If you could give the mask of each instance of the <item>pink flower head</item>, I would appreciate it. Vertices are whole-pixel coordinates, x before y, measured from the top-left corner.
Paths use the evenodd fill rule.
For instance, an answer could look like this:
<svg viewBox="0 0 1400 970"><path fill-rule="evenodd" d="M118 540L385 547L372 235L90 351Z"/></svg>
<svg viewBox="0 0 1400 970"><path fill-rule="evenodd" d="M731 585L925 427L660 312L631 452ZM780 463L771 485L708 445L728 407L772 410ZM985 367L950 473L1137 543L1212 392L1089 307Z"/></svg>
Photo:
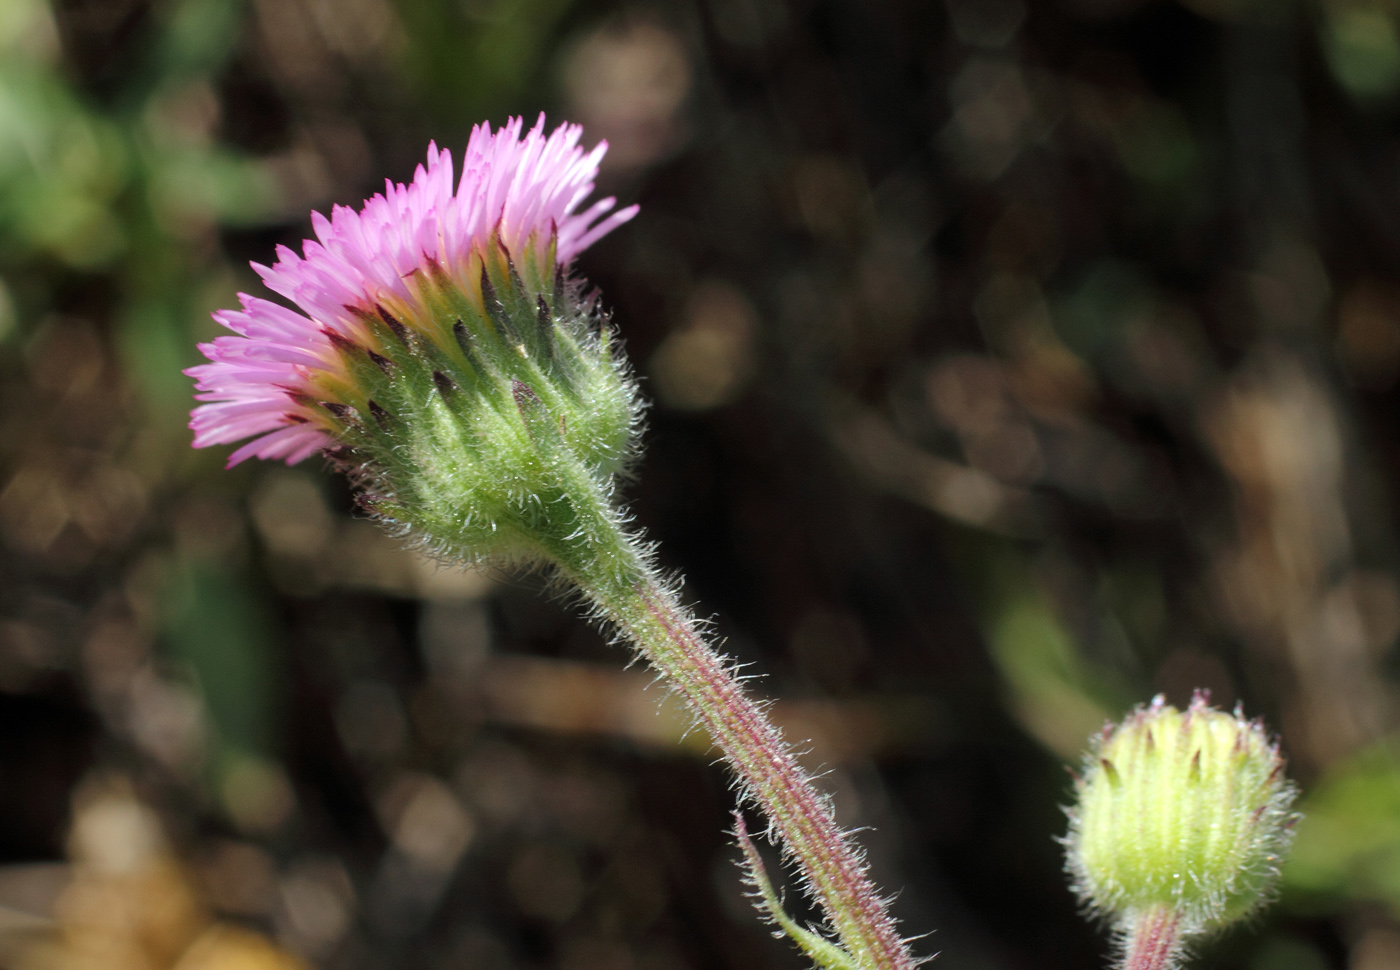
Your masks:
<svg viewBox="0 0 1400 970"><path fill-rule="evenodd" d="M240 292L241 310L219 310L212 317L235 334L199 346L210 362L185 371L196 379L197 401L190 422L196 448L252 439L231 454L230 467L252 456L295 463L335 443L326 408L356 403L340 349L351 344L375 349L365 321L376 316L433 328L421 283L425 277L448 282L473 304L481 308L483 267L503 261L540 280L636 213L637 205L613 212L615 198L602 199L580 212L575 211L592 192L605 141L586 154L579 146L581 126L563 124L546 136L544 115L522 139L523 120L515 117L494 134L486 122L473 129L455 188L451 152L429 145L427 160L407 186L390 182L358 210L334 206L330 220L317 212L310 214L316 239L304 241L302 257L280 245L274 267L252 264L268 288L295 304L302 312Z"/></svg>

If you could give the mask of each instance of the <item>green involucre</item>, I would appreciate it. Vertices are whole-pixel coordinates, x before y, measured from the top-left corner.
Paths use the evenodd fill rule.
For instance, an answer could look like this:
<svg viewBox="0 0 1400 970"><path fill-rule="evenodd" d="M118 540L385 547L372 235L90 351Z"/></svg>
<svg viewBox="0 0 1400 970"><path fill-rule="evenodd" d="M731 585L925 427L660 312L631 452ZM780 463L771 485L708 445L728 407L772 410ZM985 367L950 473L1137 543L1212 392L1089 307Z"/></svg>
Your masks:
<svg viewBox="0 0 1400 970"><path fill-rule="evenodd" d="M1185 713L1165 704L1160 696L1093 740L1077 788L1077 803L1069 811L1067 866L1078 894L1089 908L1120 923L1149 908L1166 906L1181 917L1184 936L1228 925L1264 903L1275 885L1296 817L1290 810L1297 789L1283 776L1283 761L1260 723L1208 707L1206 698L1198 693Z"/></svg>
<svg viewBox="0 0 1400 970"><path fill-rule="evenodd" d="M552 277L531 264L520 268L500 252L473 264L480 277L473 281L430 271L414 278L415 300L379 307L362 317L375 346L338 345L350 381L334 390L350 406L327 405L343 446L329 453L357 482L361 504L391 525L453 562L486 558L554 562L575 575L597 571L599 554L615 546L613 481L633 457L641 407L633 380L605 320L558 275ZM634 559L618 550L617 561L603 566L629 570Z"/></svg>

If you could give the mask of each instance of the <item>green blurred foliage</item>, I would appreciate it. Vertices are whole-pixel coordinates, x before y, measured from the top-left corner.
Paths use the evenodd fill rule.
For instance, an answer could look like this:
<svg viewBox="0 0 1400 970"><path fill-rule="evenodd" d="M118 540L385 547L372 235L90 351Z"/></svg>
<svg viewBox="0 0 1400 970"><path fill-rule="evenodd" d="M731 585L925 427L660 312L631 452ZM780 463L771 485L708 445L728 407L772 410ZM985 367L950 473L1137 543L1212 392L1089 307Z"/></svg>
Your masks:
<svg viewBox="0 0 1400 970"><path fill-rule="evenodd" d="M1284 870L1287 887L1298 892L1297 905L1325 908L1337 897L1384 903L1400 915L1400 760L1393 740L1384 740L1336 765L1311 788L1301 807L1303 819L1298 826L1296 844Z"/></svg>
<svg viewBox="0 0 1400 970"><path fill-rule="evenodd" d="M1400 38L1397 33L1393 10L1386 5L1331 3L1326 6L1324 16L1325 51L1330 65L1337 79L1352 96L1364 102L1390 98L1400 89Z"/></svg>

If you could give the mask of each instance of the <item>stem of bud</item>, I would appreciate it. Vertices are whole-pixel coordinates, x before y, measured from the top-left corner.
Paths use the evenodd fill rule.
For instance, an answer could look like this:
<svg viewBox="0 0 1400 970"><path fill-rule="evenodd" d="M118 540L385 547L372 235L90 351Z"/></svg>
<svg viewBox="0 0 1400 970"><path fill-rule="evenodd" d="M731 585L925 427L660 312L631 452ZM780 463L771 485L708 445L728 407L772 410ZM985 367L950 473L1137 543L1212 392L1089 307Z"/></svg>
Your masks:
<svg viewBox="0 0 1400 970"><path fill-rule="evenodd" d="M1176 970L1181 964L1182 948L1181 915L1166 906L1150 906L1131 914L1128 921L1122 970Z"/></svg>

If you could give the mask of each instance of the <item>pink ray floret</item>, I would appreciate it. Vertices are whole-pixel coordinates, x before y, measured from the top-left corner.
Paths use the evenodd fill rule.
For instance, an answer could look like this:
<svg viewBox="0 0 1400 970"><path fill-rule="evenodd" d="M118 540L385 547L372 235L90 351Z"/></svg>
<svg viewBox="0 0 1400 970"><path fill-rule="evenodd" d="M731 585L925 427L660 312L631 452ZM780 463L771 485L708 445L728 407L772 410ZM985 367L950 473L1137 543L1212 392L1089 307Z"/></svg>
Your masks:
<svg viewBox="0 0 1400 970"><path fill-rule="evenodd" d="M464 266L495 230L508 251L519 255L527 245L545 246L554 233L557 263L563 264L636 213L636 205L615 211L613 198L602 199L581 212L575 211L591 193L606 142L587 152L580 148L581 126L564 124L546 136L544 115L522 138L523 121L515 117L494 133L485 122L472 130L455 187L451 152L431 144L410 185L389 182L359 210L335 205L329 219L315 211L310 216L316 239L304 241L302 257L279 245L275 266L252 265L269 289L295 304L302 312L240 292L241 310L219 310L212 317L235 334L199 346L210 362L186 370L196 381L196 401L190 424L197 448L254 438L232 452L230 466L253 456L296 463L334 443L329 434L299 411L294 398L304 392L316 371L335 369L336 352L326 331L346 334L356 325L350 308L370 307L386 299L413 300L406 278L432 261L446 267Z"/></svg>

